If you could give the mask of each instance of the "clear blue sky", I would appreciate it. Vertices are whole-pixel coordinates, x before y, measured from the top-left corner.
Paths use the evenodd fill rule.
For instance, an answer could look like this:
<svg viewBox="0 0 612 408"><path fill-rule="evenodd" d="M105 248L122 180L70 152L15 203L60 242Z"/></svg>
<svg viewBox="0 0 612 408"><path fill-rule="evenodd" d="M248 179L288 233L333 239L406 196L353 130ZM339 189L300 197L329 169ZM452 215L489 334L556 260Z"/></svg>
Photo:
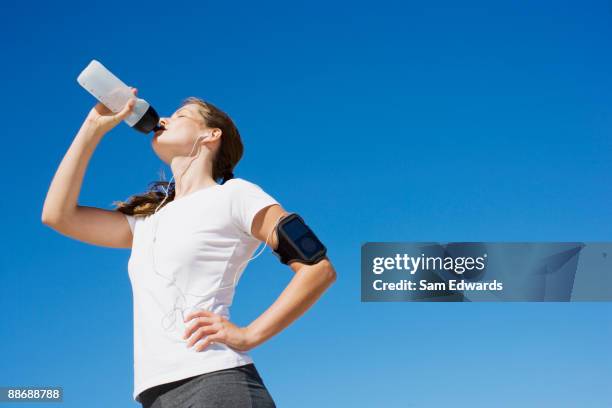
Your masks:
<svg viewBox="0 0 612 408"><path fill-rule="evenodd" d="M2 49L3 174L9 179L4 189L0 300L2 308L0 385L63 385L66 407L138 407L132 400L132 306L127 264L130 250L95 247L63 236L40 223L42 204L53 175L94 99L75 82L78 74L92 58L98 59L164 114L171 114L186 96L197 95L218 105L235 119L247 149L234 174L259 184L291 211L299 212L326 243L339 280L310 311L280 334L251 352L260 372L279 407L543 407L612 407L612 306L608 303L447 303L360 303L360 244L371 241L612 241L612 208L612 12L609 2L411 2L365 2L247 3L213 2L119 3L102 2L5 5L0 41ZM112 202L144 190L164 167L151 150L147 137L121 124L104 138L91 160L78 202L110 209ZM250 264L240 283L231 315L237 324L247 325L273 302L293 276L268 250Z"/></svg>

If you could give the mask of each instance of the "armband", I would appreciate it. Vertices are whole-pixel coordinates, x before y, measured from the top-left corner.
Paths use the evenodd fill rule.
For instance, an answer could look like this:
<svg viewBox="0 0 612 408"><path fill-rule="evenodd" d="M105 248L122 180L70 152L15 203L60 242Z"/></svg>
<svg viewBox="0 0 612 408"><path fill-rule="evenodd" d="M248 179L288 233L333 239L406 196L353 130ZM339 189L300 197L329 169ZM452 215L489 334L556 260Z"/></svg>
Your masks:
<svg viewBox="0 0 612 408"><path fill-rule="evenodd" d="M315 264L326 256L326 248L298 214L292 213L281 219L276 228L278 240L277 249L272 251L279 259L281 263L286 264L292 261L298 261L307 264Z"/></svg>

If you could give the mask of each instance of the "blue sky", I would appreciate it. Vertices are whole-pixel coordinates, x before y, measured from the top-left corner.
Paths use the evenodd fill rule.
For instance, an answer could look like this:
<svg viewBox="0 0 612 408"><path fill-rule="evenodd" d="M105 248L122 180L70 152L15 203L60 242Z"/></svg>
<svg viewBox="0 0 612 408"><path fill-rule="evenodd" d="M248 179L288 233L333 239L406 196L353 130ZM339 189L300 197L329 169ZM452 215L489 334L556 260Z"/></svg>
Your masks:
<svg viewBox="0 0 612 408"><path fill-rule="evenodd" d="M2 206L5 212L0 300L3 309L1 385L60 385L65 389L65 407L140 406L132 400L132 307L127 265L130 250L95 247L63 236L40 223L42 205L52 176L94 100L75 80L90 59L98 59L167 116L188 96L200 96L226 110L240 127L246 154L233 173L260 185L291 211L300 213L328 247L339 280L305 315L284 331L250 353L278 407L434 407L449 405L464 407L612 406L612 308L610 303L360 303L360 244L369 241L611 241L612 209L612 55L610 51L612 9L608 2L422 2L309 2L301 4L208 2L86 3L11 4L6 7L0 37L3 53L3 173L9 178ZM102 140L89 164L79 199L80 204L111 209L111 203L144 190L164 167L150 148L148 138L122 123ZM249 265L240 283L232 310L233 321L244 326L269 307L293 276L268 250Z"/></svg>

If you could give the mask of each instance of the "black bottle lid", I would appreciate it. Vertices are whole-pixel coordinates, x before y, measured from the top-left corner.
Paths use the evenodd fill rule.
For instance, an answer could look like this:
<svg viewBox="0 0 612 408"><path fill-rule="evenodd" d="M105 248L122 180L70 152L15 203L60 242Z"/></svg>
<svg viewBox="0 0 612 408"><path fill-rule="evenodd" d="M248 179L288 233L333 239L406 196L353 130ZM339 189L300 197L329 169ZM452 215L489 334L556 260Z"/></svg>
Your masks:
<svg viewBox="0 0 612 408"><path fill-rule="evenodd" d="M149 106L147 110L143 115L139 121L133 126L133 128L143 133L147 134L152 131L155 131L159 129L158 125L160 118L158 114L152 106Z"/></svg>

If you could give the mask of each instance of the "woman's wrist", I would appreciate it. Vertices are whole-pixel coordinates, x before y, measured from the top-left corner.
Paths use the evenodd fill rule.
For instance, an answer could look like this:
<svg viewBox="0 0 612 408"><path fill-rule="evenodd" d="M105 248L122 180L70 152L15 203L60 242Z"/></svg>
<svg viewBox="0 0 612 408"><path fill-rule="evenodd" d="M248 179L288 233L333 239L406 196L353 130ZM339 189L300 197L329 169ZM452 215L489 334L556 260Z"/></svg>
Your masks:
<svg viewBox="0 0 612 408"><path fill-rule="evenodd" d="M255 328L250 325L245 327L244 328L248 344L248 348L251 349L261 344L266 339L263 339L261 335L257 332Z"/></svg>
<svg viewBox="0 0 612 408"><path fill-rule="evenodd" d="M107 133L103 131L95 121L95 120L87 118L83 123L79 131L79 134L83 134L85 137L96 138L101 138Z"/></svg>

